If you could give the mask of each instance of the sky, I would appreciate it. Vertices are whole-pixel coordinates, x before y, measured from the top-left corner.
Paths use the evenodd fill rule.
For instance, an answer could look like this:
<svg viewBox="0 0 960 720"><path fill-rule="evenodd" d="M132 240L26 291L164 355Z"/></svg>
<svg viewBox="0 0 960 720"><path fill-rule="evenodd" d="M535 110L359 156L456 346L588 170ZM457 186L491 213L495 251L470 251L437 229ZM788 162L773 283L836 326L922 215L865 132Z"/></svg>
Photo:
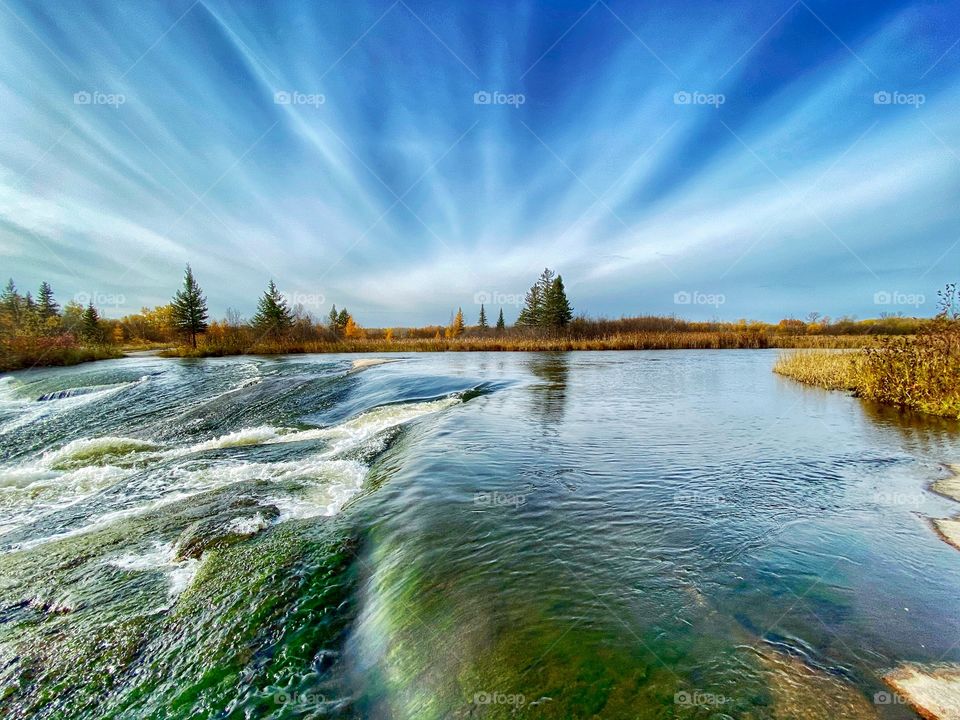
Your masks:
<svg viewBox="0 0 960 720"><path fill-rule="evenodd" d="M933 314L937 288L960 277L960 3L877 0L726 0L659 3L451 1L0 0L0 260L22 291L49 280L59 300L91 301L112 318L169 301L189 261L216 318L231 309L249 318L268 280L315 316L345 305L364 327L444 324L458 305L473 322L481 301L513 321L525 290L546 265L562 274L575 312L595 316L661 314L700 319L804 317L813 310L833 317Z"/></svg>

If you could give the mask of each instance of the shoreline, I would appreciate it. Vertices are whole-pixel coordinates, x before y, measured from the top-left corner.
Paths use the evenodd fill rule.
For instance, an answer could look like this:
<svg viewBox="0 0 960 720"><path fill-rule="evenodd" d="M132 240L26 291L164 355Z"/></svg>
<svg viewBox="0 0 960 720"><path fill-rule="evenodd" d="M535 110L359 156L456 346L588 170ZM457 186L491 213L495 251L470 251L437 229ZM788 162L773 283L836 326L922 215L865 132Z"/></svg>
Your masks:
<svg viewBox="0 0 960 720"><path fill-rule="evenodd" d="M960 465L947 463L943 466L951 473L948 477L934 481L927 488L932 492L960 504ZM927 518L931 526L941 539L958 550L960 550L960 512L952 517L944 518Z"/></svg>
<svg viewBox="0 0 960 720"><path fill-rule="evenodd" d="M58 361L39 363L26 361L16 366L7 366L0 370L0 375L29 370L56 367L69 367L106 360L153 357L172 359L197 359L246 356L279 357L290 355L434 353L509 352L543 353L552 352L610 352L692 350L779 350L796 349L852 351L870 344L877 336L776 336L757 343L736 343L733 338L708 338L711 342L698 335L688 338L689 342L676 342L677 338L652 335L639 340L614 336L596 340L582 340L554 338L470 338L459 340L394 341L390 344L375 340L346 343L321 343L277 349L257 348L227 352L216 349L162 346L154 348L125 350L121 346L110 352L93 350L67 362Z"/></svg>
<svg viewBox="0 0 960 720"><path fill-rule="evenodd" d="M911 662L901 662L897 667L884 675L883 680L900 698L911 706L915 712L927 720L944 720L960 717L960 665L947 663L922 664ZM951 473L948 477L933 481L927 485L930 491L960 504L960 465L945 463L944 467ZM942 541L960 551L960 513L950 518L926 518L930 526Z"/></svg>

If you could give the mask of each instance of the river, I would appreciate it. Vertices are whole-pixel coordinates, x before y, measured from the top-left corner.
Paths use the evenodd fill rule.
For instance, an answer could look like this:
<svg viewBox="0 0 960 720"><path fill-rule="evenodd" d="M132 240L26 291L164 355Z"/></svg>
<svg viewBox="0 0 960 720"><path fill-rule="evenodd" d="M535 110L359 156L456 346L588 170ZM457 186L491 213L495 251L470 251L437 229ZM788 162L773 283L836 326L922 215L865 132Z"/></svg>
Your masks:
<svg viewBox="0 0 960 720"><path fill-rule="evenodd" d="M0 718L476 718L916 718L909 708L886 695L881 676L901 662L960 662L960 554L932 532L927 518L957 514L956 504L927 490L960 455L958 424L880 410L846 395L802 386L772 374L774 351L668 351L660 352L411 354L380 365L354 367L355 355L181 360L143 357L21 372L0 379Z"/></svg>

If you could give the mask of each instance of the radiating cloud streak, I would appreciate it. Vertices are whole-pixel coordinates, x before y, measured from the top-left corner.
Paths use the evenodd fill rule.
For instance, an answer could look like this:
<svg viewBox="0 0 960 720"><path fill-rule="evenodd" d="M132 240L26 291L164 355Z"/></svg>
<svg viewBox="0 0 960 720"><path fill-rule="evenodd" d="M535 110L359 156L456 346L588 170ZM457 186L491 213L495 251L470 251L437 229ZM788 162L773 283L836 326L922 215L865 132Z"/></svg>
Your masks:
<svg viewBox="0 0 960 720"><path fill-rule="evenodd" d="M545 264L563 272L577 309L597 314L648 312L771 319L812 310L865 315L932 310L875 306L876 291L926 292L956 277L960 220L960 128L954 120L960 97L960 48L955 48L960 6L901 2L685 3L684 7L642 9L627 3L282 2L264 6L209 0L121 6L9 1L0 8L0 240L8 271L26 288L50 279L62 299L93 290L123 294L132 304L108 315L167 301L187 260L192 263L218 314L230 306L247 315L269 277L286 290L349 306L367 326L442 322L457 304L469 311L477 292L520 293ZM677 291L723 293L723 307L677 306Z"/></svg>

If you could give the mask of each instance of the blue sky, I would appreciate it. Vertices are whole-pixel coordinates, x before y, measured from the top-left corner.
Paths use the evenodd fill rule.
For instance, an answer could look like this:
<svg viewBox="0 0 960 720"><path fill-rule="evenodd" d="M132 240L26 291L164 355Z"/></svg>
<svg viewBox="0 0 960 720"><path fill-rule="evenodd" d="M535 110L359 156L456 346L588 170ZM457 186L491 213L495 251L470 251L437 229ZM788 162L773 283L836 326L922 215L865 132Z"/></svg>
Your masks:
<svg viewBox="0 0 960 720"><path fill-rule="evenodd" d="M217 317L230 307L247 316L271 276L290 299L323 316L332 303L348 306L363 326L444 323L459 304L471 319L479 299L503 305L509 322L517 314L514 302L545 265L562 272L576 311L609 316L652 313L697 317L777 319L817 311L831 315L930 314L938 287L960 275L960 3L794 0L652 3L614 2L226 1L102 2L0 0L0 244L5 272L26 289L49 279L61 300L92 297L111 317L169 300L189 260Z"/></svg>

